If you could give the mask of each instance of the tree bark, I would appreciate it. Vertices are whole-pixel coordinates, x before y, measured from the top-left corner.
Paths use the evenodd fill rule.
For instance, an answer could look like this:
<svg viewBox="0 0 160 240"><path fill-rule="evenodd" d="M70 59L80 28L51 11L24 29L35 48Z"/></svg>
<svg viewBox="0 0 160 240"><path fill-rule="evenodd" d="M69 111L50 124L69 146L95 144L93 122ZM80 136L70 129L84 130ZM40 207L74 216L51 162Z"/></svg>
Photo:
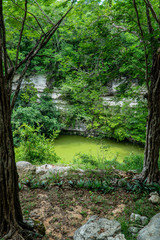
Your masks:
<svg viewBox="0 0 160 240"><path fill-rule="evenodd" d="M160 55L158 52L154 55L153 59L153 63L151 73L151 84L149 89L148 98L148 117L146 137L145 151L144 158L144 162L143 169L141 175L141 179L143 180L147 180L148 183L157 182L160 180L160 176L158 168L158 163L160 144Z"/></svg>
<svg viewBox="0 0 160 240"><path fill-rule="evenodd" d="M32 228L23 223L23 218L19 200L18 177L15 160L13 140L11 124L11 113L18 95L21 85L22 80L26 72L31 61L42 48L47 44L51 37L56 31L60 25L63 20L71 10L73 6L74 0L72 1L71 6L68 11L64 14L58 22L54 25L44 34L44 31L42 29L42 34L39 39L31 50L23 60L19 62L18 56L23 33L24 25L26 20L27 12L27 0L25 0L25 4L24 15L20 32L16 55L15 64L11 61L7 53L6 35L5 28L5 23L3 15L3 0L0 0L0 239L6 240L7 239L16 239L14 240L23 239L34 239L34 231L31 232ZM18 85L11 103L10 104L11 96L11 87L13 78L17 70L23 66L23 68L18 81ZM38 21L38 25L41 26Z"/></svg>
<svg viewBox="0 0 160 240"><path fill-rule="evenodd" d="M16 229L16 228L22 224L23 220L20 204L18 191L18 176L15 161L14 149L13 142L11 124L10 97L6 88L7 87L6 80L1 75L0 82L0 144L1 142L0 149L0 237L3 237L4 233L13 233Z"/></svg>

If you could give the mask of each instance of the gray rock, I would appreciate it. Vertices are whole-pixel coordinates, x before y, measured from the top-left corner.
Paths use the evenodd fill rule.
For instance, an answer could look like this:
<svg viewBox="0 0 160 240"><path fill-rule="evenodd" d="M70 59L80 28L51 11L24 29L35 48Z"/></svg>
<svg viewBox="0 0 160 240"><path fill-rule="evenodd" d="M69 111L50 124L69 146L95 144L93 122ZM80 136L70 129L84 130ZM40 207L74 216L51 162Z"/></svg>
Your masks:
<svg viewBox="0 0 160 240"><path fill-rule="evenodd" d="M136 224L141 224L141 216L138 214L132 213L130 217L130 221L133 222L138 223Z"/></svg>
<svg viewBox="0 0 160 240"><path fill-rule="evenodd" d="M29 162L24 161L20 161L16 163L18 174L20 178L26 176L30 174L35 174L36 167Z"/></svg>
<svg viewBox="0 0 160 240"><path fill-rule="evenodd" d="M25 220L24 218L23 222L32 227L33 229L34 227L34 221L31 219Z"/></svg>
<svg viewBox="0 0 160 240"><path fill-rule="evenodd" d="M137 223L144 226L147 224L148 224L148 218L146 216L142 216L138 214L132 213L130 216L130 221L133 223Z"/></svg>
<svg viewBox="0 0 160 240"><path fill-rule="evenodd" d="M141 216L139 214L135 214L135 221L137 224L141 224Z"/></svg>
<svg viewBox="0 0 160 240"><path fill-rule="evenodd" d="M44 165L36 167L36 174L41 173L43 174L48 172L51 173L64 172L70 169L70 167L59 166L55 166L50 164L44 164Z"/></svg>
<svg viewBox="0 0 160 240"><path fill-rule="evenodd" d="M141 222L144 227L146 224L148 224L148 218L145 216L141 216Z"/></svg>
<svg viewBox="0 0 160 240"><path fill-rule="evenodd" d="M98 240L125 240L124 235L122 234L120 234L121 228L120 223L114 220L109 220L105 218L99 218L96 216L92 216L87 222L86 224L81 227L75 232L73 240L92 240L90 239Z"/></svg>
<svg viewBox="0 0 160 240"><path fill-rule="evenodd" d="M134 233L138 233L139 229L138 227L131 226L129 229L130 232L136 234Z"/></svg>
<svg viewBox="0 0 160 240"><path fill-rule="evenodd" d="M130 220L131 222L135 222L135 213L132 213L130 216Z"/></svg>
<svg viewBox="0 0 160 240"><path fill-rule="evenodd" d="M123 234L119 234L114 237L108 237L107 240L126 240Z"/></svg>
<svg viewBox="0 0 160 240"><path fill-rule="evenodd" d="M16 163L17 169L21 169L30 168L33 166L30 162L24 161L20 161Z"/></svg>
<svg viewBox="0 0 160 240"><path fill-rule="evenodd" d="M156 204L160 203L160 198L158 194L152 194L150 198L149 199L150 202L154 204Z"/></svg>
<svg viewBox="0 0 160 240"><path fill-rule="evenodd" d="M138 235L137 240L160 240L160 213L159 213L155 215L151 220L148 225L147 225L141 230L140 231Z"/></svg>
<svg viewBox="0 0 160 240"><path fill-rule="evenodd" d="M159 196L158 192L154 191L156 192L152 192L148 195L151 197L152 195L156 195Z"/></svg>

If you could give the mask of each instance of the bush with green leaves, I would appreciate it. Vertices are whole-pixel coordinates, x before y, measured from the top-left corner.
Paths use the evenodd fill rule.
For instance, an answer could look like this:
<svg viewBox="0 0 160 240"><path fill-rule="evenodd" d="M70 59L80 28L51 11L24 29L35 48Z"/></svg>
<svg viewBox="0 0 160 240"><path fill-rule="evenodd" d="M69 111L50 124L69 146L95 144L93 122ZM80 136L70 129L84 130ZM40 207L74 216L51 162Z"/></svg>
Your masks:
<svg viewBox="0 0 160 240"><path fill-rule="evenodd" d="M101 181L96 179L96 180L87 179L83 180L85 179L79 179L79 180L72 182L73 181L69 181L69 184L73 187L83 188L94 191L99 191L106 194L107 193L114 191L114 187L112 186L111 186L110 182L106 180L106 179L102 181L101 179Z"/></svg>
<svg viewBox="0 0 160 240"><path fill-rule="evenodd" d="M117 106L107 106L100 109L99 107L99 111L95 109L92 115L92 121L88 122L88 130L91 130L96 132L103 137L107 137L116 139L118 141L122 141L126 139L135 142L142 144L146 143L145 142L146 131L147 113L147 109L146 102L143 100L139 101L138 99L137 104L130 106L131 102L127 97L122 107L119 106L117 101Z"/></svg>
<svg viewBox="0 0 160 240"><path fill-rule="evenodd" d="M27 125L23 123L15 132L14 130L14 135L19 135L19 137L21 141L21 145L17 148L15 150L16 157L16 161L26 161L30 162L34 164L50 163L54 163L56 162L60 159L55 152L54 147L54 139L57 137L58 131L53 132L52 137L51 139L46 139L45 135L40 133L40 127L35 128Z"/></svg>
<svg viewBox="0 0 160 240"><path fill-rule="evenodd" d="M80 153L76 154L73 159L73 162L78 165L82 168L87 169L110 169L113 165L117 167L117 166L122 165L116 161L117 157L117 155L115 155L111 161L107 160L107 154L103 152L102 152L97 155L98 156L93 156L92 154Z"/></svg>
<svg viewBox="0 0 160 240"><path fill-rule="evenodd" d="M54 130L60 130L63 126L60 119L60 114L58 110L56 108L50 96L46 94L42 94L39 99L39 102L33 102L29 104L29 106L22 107L24 106L20 105L13 111L12 118L12 127L14 132L17 129L24 123L32 127L36 127L41 126L40 130L39 131L47 137L51 137L50 136ZM14 140L15 144L17 145L20 140L16 134L15 133Z"/></svg>
<svg viewBox="0 0 160 240"><path fill-rule="evenodd" d="M90 154L80 153L76 154L73 159L73 161L74 163L79 165L81 168L90 169L104 169L108 170L113 168L126 171L133 170L135 170L140 173L143 167L143 158L144 158L143 154L134 154L132 153L124 158L123 162L121 163L117 161L117 155L114 156L112 160L108 160L107 157L107 152L105 155L103 152L97 156L94 156Z"/></svg>
<svg viewBox="0 0 160 240"><path fill-rule="evenodd" d="M124 168L124 170L137 170L137 172L141 172L143 167L143 162L144 158L143 154L139 154L135 155L132 153L130 155L125 157L123 162Z"/></svg>

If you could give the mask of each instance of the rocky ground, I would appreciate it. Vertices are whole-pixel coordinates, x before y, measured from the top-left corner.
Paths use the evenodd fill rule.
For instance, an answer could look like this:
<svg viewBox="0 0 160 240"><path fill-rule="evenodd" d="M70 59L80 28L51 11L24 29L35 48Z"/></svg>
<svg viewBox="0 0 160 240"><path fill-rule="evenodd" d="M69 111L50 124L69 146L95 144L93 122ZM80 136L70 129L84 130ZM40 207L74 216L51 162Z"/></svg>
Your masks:
<svg viewBox="0 0 160 240"><path fill-rule="evenodd" d="M112 170L107 172L101 171L88 171L67 169L63 169L63 171L55 171L57 167L52 166L50 167L46 165L41 168L41 170L32 166L18 167L18 171L20 176L20 197L24 218L35 222L38 230L43 235L45 226L45 233L44 240L66 240L73 239L73 236L76 230L85 223L91 216L95 215L109 219L117 219L121 224L122 232L128 240L137 239L129 232L130 222L130 217L131 213L137 213L150 218L158 212L160 211L160 207L159 204L153 204L148 200L149 194L137 190L137 192L133 191L127 187L128 182L132 183L132 173L128 173ZM98 183L102 182L105 178L107 184L106 188L99 187ZM88 184L97 181L97 185L94 187ZM47 170L49 168L52 173L49 174ZM50 168L54 168L54 173Z"/></svg>

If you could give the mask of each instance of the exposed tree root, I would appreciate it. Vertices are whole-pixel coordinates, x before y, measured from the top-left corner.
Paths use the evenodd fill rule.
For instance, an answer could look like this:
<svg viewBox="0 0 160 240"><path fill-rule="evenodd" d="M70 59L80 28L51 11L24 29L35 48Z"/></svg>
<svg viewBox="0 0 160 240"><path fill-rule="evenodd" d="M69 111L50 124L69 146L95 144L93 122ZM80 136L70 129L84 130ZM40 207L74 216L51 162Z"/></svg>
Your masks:
<svg viewBox="0 0 160 240"><path fill-rule="evenodd" d="M15 231L14 229L10 229L10 230L5 236L4 235L2 239L4 240L11 239L12 236L14 235Z"/></svg>
<svg viewBox="0 0 160 240"><path fill-rule="evenodd" d="M42 237L42 236L33 230L33 228L25 224L22 226L25 228L23 228L19 226L17 228L11 227L10 231L5 235L1 238L0 239L1 240L28 240L41 239ZM29 229L31 230L28 230Z"/></svg>
<svg viewBox="0 0 160 240"><path fill-rule="evenodd" d="M156 172L158 173L154 175L149 175L147 171L142 171L141 173L136 175L137 176L134 176L133 180L137 180L141 182L145 182L144 181L149 184L156 183L160 183L160 171Z"/></svg>

